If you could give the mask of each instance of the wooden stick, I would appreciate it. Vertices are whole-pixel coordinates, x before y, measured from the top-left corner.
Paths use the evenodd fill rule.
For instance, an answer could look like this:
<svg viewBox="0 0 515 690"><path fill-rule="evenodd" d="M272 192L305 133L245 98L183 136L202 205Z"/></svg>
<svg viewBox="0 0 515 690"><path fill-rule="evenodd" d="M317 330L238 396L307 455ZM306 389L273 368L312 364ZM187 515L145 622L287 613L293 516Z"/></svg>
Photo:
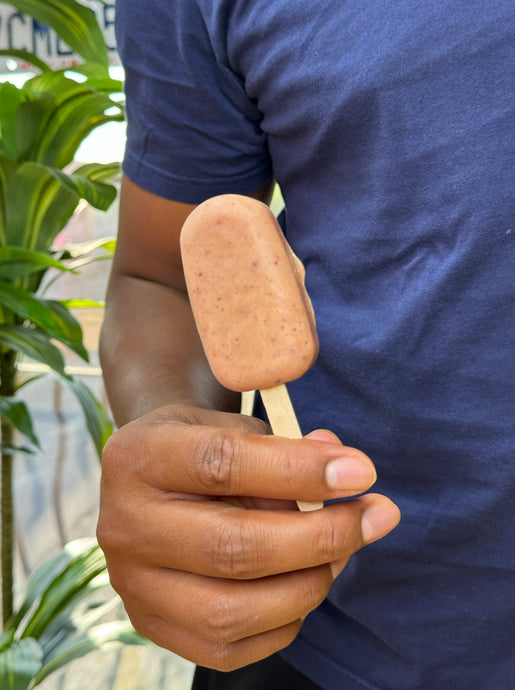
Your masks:
<svg viewBox="0 0 515 690"><path fill-rule="evenodd" d="M303 436L299 426L291 400L285 383L271 388L260 390L260 392L274 435L282 436L293 439L302 438ZM323 502L315 502L297 501L298 508L302 511L310 511L319 509L323 507Z"/></svg>

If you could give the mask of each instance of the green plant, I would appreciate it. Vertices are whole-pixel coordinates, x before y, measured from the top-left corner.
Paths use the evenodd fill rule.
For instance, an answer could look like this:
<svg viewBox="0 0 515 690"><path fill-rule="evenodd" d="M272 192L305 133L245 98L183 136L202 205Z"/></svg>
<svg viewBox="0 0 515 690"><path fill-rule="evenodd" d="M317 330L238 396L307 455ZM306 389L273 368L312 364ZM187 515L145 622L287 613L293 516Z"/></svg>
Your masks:
<svg viewBox="0 0 515 690"><path fill-rule="evenodd" d="M126 620L99 622L119 604L119 599L114 596L103 597L98 595L106 591L107 577L103 555L94 539L80 539L69 543L62 552L46 562L35 571L29 581L25 598L0 636L0 689L5 690L25 690L35 687L50 675L73 660L100 648L114 643L135 644L146 644Z"/></svg>
<svg viewBox="0 0 515 690"><path fill-rule="evenodd" d="M12 466L15 455L40 446L28 406L16 395L22 386L50 372L74 392L85 414L87 426L99 454L112 429L102 406L82 381L67 372L61 346L66 347L85 360L89 358L83 343L82 330L69 308L82 305L80 301L47 299L44 292L57 275L67 272L77 273L80 266L94 258L92 252L100 247L108 257L112 252L114 240L82 244L57 250L53 242L83 200L100 210L107 210L118 193L112 181L119 168L118 163L75 166L74 159L78 147L89 133L104 123L124 120L123 106L112 96L121 91L121 84L109 76L106 46L93 12L74 0L10 0L9 4L52 26L85 62L69 71L52 69L26 51L0 51L32 63L39 73L20 86L7 82L0 84L0 414L1 420L2 612L5 631L0 641L0 688L26 688L37 684L62 657L55 651L72 642L65 640L56 645L50 632L70 614L70 607L45 610L44 626L37 616L49 601L64 598L73 573L77 579L72 604L87 594L106 566L97 546L70 563L66 578L56 567L60 559L50 562L31 584L24 604L14 613L13 598L13 511ZM44 371L26 382L19 379L19 360L23 356L44 365ZM93 558L96 564L92 580L83 580ZM130 638L122 625L119 639ZM81 644L75 650L89 651L88 645ZM113 640L117 634L110 628ZM88 614L86 622L95 618Z"/></svg>

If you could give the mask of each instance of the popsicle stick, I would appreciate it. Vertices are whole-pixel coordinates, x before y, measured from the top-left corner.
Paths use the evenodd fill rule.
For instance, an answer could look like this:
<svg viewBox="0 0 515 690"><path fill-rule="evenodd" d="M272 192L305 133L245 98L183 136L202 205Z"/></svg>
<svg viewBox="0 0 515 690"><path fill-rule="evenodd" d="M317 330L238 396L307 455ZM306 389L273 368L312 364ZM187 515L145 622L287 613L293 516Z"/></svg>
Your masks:
<svg viewBox="0 0 515 690"><path fill-rule="evenodd" d="M302 438L302 433L300 429L290 397L285 383L271 388L260 390L261 397L267 413L274 435L282 436L293 439ZM323 508L323 502L316 502L296 501L299 510L304 511L311 511Z"/></svg>

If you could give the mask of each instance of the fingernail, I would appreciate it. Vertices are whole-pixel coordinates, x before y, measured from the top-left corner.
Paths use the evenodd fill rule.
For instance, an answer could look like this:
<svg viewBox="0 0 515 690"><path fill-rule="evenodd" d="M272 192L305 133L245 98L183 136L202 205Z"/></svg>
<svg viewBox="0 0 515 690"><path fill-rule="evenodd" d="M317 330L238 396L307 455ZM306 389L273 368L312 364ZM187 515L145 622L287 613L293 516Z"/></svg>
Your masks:
<svg viewBox="0 0 515 690"><path fill-rule="evenodd" d="M371 462L362 459L349 457L351 458L341 458L330 461L326 466L325 475L326 483L328 487L334 490L363 490L370 487L376 480L377 476L374 467Z"/></svg>
<svg viewBox="0 0 515 690"><path fill-rule="evenodd" d="M400 512L397 506L388 499L382 499L375 502L363 513L361 525L362 529L362 535L364 543L370 543L384 536L392 530L398 523L400 519Z"/></svg>
<svg viewBox="0 0 515 690"><path fill-rule="evenodd" d="M322 429L317 429L307 434L306 438L319 441L341 445L342 445L340 440L333 431Z"/></svg>

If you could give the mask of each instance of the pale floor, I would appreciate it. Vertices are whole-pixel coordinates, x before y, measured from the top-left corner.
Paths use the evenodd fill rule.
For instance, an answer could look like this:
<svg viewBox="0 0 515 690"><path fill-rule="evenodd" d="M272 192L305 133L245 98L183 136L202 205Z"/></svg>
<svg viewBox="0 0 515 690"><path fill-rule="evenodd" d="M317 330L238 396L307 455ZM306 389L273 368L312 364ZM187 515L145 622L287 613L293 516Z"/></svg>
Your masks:
<svg viewBox="0 0 515 690"><path fill-rule="evenodd" d="M15 488L17 511L17 582L20 590L27 575L44 560L59 550L64 543L79 536L94 536L97 516L100 466L92 445L85 431L81 411L73 397L52 380L30 384L24 390L24 395L35 417L35 422L44 450L36 455L20 457L16 467ZM94 653L72 663L62 671L50 677L39 686L43 690L134 690L187 690L190 685L193 669L191 664L168 652L153 646L109 649ZM55 283L56 296L103 299L109 268L106 261L91 265L80 277L66 277ZM86 342L91 356L91 364L87 366L71 356L68 360L106 403L98 365L97 349L101 310L89 309L76 312L83 324ZM116 210L103 215L87 208L76 218L66 233L72 241L83 241L101 236L114 236L116 232Z"/></svg>

